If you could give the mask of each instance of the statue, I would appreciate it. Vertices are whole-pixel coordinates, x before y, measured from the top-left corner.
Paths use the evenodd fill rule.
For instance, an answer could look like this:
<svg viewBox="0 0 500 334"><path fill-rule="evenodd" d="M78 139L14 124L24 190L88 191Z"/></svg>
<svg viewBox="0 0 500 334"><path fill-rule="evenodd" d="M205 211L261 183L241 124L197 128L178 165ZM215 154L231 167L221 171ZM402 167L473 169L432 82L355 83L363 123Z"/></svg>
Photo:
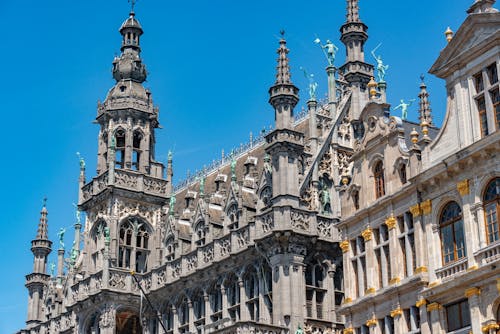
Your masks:
<svg viewBox="0 0 500 334"><path fill-rule="evenodd" d="M232 179L235 180L236 180L236 161L233 156L233 158L231 162L231 166L230 164Z"/></svg>
<svg viewBox="0 0 500 334"><path fill-rule="evenodd" d="M104 229L105 243L108 244L110 243L110 230L108 226L105 226Z"/></svg>
<svg viewBox="0 0 500 334"><path fill-rule="evenodd" d="M314 80L314 75L312 74L308 74L305 68L301 67L300 68L303 72L305 77L309 80L309 92L310 100L316 100L316 90L318 85Z"/></svg>
<svg viewBox="0 0 500 334"><path fill-rule="evenodd" d="M84 160L80 153L81 152L76 152L76 156L77 155L79 159L80 169L83 170L84 170L86 165Z"/></svg>
<svg viewBox="0 0 500 334"><path fill-rule="evenodd" d="M320 193L320 200L322 208L322 213L325 213L330 212L331 208L331 204L330 201L331 201L330 197L330 193L326 183L323 183L322 181L322 189Z"/></svg>
<svg viewBox="0 0 500 334"><path fill-rule="evenodd" d="M200 195L203 195L204 194L205 186L205 182L206 178L205 177L201 177L200 184Z"/></svg>
<svg viewBox="0 0 500 334"><path fill-rule="evenodd" d="M81 223L81 212L78 207L77 204L73 203L73 207L74 206L76 210L75 215L76 213L76 223L79 224Z"/></svg>
<svg viewBox="0 0 500 334"><path fill-rule="evenodd" d="M329 66L334 66L334 62L336 53L338 51L338 47L333 44L330 40L326 40L326 44L324 45L321 44L321 39L317 38L313 41L317 44L322 48L325 55L329 64Z"/></svg>
<svg viewBox="0 0 500 334"><path fill-rule="evenodd" d="M269 173L272 173L272 167L270 162L271 158L269 154L265 153L267 154L264 157L264 170Z"/></svg>
<svg viewBox="0 0 500 334"><path fill-rule="evenodd" d="M168 153L168 161L172 161L173 154L171 150L169 150Z"/></svg>
<svg viewBox="0 0 500 334"><path fill-rule="evenodd" d="M299 324L295 333L296 334L304 334L304 332L301 327L300 324Z"/></svg>
<svg viewBox="0 0 500 334"><path fill-rule="evenodd" d="M111 142L110 149L113 151L115 151L116 147L116 139L113 135L111 138Z"/></svg>
<svg viewBox="0 0 500 334"><path fill-rule="evenodd" d="M56 266L54 262L51 262L50 265L50 276L54 276L55 268Z"/></svg>
<svg viewBox="0 0 500 334"><path fill-rule="evenodd" d="M381 45L380 43L376 48L371 51L371 53L377 63L377 67L376 65L377 70L378 82L385 82L386 69L387 71L389 67L389 65L384 65L383 61L380 55L378 57L375 53L375 52Z"/></svg>
<svg viewBox="0 0 500 334"><path fill-rule="evenodd" d="M63 242L65 232L66 232L65 228L60 228L59 232L57 234L59 238L59 242L60 246L59 249L64 249L64 240Z"/></svg>
<svg viewBox="0 0 500 334"><path fill-rule="evenodd" d="M172 195L171 195L169 203L169 214L172 215L174 214L174 208L176 201L176 197Z"/></svg>
<svg viewBox="0 0 500 334"><path fill-rule="evenodd" d="M416 99L413 99L409 100L409 103L405 103L403 99L401 99L399 105L395 107L394 108L393 110L401 109L402 113L402 120L406 120L407 118L407 113L408 109L415 100Z"/></svg>
<svg viewBox="0 0 500 334"><path fill-rule="evenodd" d="M74 240L73 245L73 246L70 253L70 263L73 264L75 263L79 254L79 250L77 250L76 245Z"/></svg>

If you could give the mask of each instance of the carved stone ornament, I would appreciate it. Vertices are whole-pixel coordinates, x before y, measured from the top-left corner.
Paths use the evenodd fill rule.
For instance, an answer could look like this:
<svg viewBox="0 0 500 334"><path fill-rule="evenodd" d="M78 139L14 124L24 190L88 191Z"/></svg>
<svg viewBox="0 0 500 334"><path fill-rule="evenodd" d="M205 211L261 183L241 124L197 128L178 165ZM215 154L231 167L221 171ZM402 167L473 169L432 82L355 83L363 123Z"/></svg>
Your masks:
<svg viewBox="0 0 500 334"><path fill-rule="evenodd" d="M332 237L332 224L330 220L318 218L317 222L317 226L318 232L321 237L330 238Z"/></svg>
<svg viewBox="0 0 500 334"><path fill-rule="evenodd" d="M410 211L414 218L415 217L420 216L422 213L422 211L420 207L420 204L416 204L416 205L410 207Z"/></svg>
<svg viewBox="0 0 500 334"><path fill-rule="evenodd" d="M362 232L361 234L364 240L367 241L371 240L372 238L372 229L369 227L363 231Z"/></svg>
<svg viewBox="0 0 500 334"><path fill-rule="evenodd" d="M295 228L303 230L308 230L309 228L309 218L304 212L296 211L292 211L291 214L291 224L293 228Z"/></svg>
<svg viewBox="0 0 500 334"><path fill-rule="evenodd" d="M403 309L402 311L401 307L399 307L395 309L390 312L390 316L393 318L395 318L401 316L403 313Z"/></svg>
<svg viewBox="0 0 500 334"><path fill-rule="evenodd" d="M378 324L378 320L374 317L370 319L366 322L366 326L371 327L373 327L377 325Z"/></svg>
<svg viewBox="0 0 500 334"><path fill-rule="evenodd" d="M395 228L397 221L393 214L391 214L391 216L386 219L385 223L387 226L389 230Z"/></svg>
<svg viewBox="0 0 500 334"><path fill-rule="evenodd" d="M116 314L116 310L110 306L106 306L108 307L105 307L101 314L99 322L99 327L102 328L107 328L114 327L115 325Z"/></svg>
<svg viewBox="0 0 500 334"><path fill-rule="evenodd" d="M339 245L342 250L343 253L345 253L349 251L349 241L347 240L341 241Z"/></svg>
<svg viewBox="0 0 500 334"><path fill-rule="evenodd" d="M423 215L429 215L432 211L432 204L431 200L427 200L420 203L420 207Z"/></svg>
<svg viewBox="0 0 500 334"><path fill-rule="evenodd" d="M274 228L274 222L273 215L271 214L267 214L261 218L261 221L263 232L266 233L270 231Z"/></svg>
<svg viewBox="0 0 500 334"><path fill-rule="evenodd" d="M427 304L427 300L423 298L422 298L418 300L415 305L418 309L419 308L426 305Z"/></svg>

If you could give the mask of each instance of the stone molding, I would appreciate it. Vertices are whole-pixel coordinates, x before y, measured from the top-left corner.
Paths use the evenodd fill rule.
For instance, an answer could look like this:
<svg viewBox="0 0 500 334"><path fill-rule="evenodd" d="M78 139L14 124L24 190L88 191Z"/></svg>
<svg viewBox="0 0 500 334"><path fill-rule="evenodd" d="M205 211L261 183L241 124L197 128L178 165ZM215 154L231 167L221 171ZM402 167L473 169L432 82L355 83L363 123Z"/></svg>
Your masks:
<svg viewBox="0 0 500 334"><path fill-rule="evenodd" d="M469 298L476 295L480 295L481 293L481 292L480 288L476 287L472 287L465 290L465 297Z"/></svg>

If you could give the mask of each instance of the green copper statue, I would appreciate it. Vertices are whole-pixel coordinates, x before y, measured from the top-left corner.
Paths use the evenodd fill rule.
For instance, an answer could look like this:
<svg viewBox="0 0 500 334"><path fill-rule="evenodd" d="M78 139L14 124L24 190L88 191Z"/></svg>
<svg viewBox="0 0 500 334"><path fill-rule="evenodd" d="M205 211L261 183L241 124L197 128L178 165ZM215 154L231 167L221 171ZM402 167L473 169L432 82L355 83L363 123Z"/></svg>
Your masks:
<svg viewBox="0 0 500 334"><path fill-rule="evenodd" d="M404 120L406 120L407 119L408 109L415 100L416 99L413 99L409 100L409 103L405 103L403 99L401 99L399 105L395 107L394 108L393 110L401 109L402 113L401 119Z"/></svg>
<svg viewBox="0 0 500 334"><path fill-rule="evenodd" d="M81 152L76 152L77 157L78 155L80 167L81 170L85 169L85 167L86 165L84 160L80 153Z"/></svg>
<svg viewBox="0 0 500 334"><path fill-rule="evenodd" d="M104 233L105 239L105 243L108 244L110 243L110 230L108 226L107 226L105 227L104 228Z"/></svg>
<svg viewBox="0 0 500 334"><path fill-rule="evenodd" d="M168 161L172 161L173 154L171 150L169 150L168 153Z"/></svg>
<svg viewBox="0 0 500 334"><path fill-rule="evenodd" d="M323 183L322 189L320 193L320 200L322 209L321 211L322 213L326 213L331 211L331 203L330 192L326 183Z"/></svg>
<svg viewBox="0 0 500 334"><path fill-rule="evenodd" d="M54 262L51 262L50 265L50 276L54 276L55 268L56 266Z"/></svg>
<svg viewBox="0 0 500 334"><path fill-rule="evenodd" d="M309 80L309 92L310 100L316 100L316 90L318 85L314 80L314 75L312 74L308 74L305 68L301 67L300 68L303 72L305 77Z"/></svg>
<svg viewBox="0 0 500 334"><path fill-rule="evenodd" d="M78 257L79 253L80 252L76 249L76 245L74 241L73 243L73 246L70 253L70 262L73 266L74 265Z"/></svg>
<svg viewBox="0 0 500 334"><path fill-rule="evenodd" d="M324 45L321 44L321 39L317 38L313 41L317 44L322 48L325 55L329 64L329 66L334 66L335 57L337 50L338 52L338 47L333 44L329 39L326 40L326 44Z"/></svg>
<svg viewBox="0 0 500 334"><path fill-rule="evenodd" d="M200 182L200 195L204 195L205 187L205 182L206 178L205 177L201 177Z"/></svg>
<svg viewBox="0 0 500 334"><path fill-rule="evenodd" d="M174 214L174 208L176 201L176 197L172 195L171 195L169 203L169 214L172 215Z"/></svg>
<svg viewBox="0 0 500 334"><path fill-rule="evenodd" d="M60 228L59 232L57 234L59 238L59 242L60 246L59 249L64 249L64 235L66 231L65 228Z"/></svg>
<svg viewBox="0 0 500 334"><path fill-rule="evenodd" d="M304 334L304 332L301 327L300 324L299 324L295 333L296 334Z"/></svg>
<svg viewBox="0 0 500 334"><path fill-rule="evenodd" d="M385 77L387 69L388 71L389 65L384 65L383 61L380 55L378 57L375 53L375 52L381 45L380 43L376 48L371 51L371 53L377 63L376 69L377 67L377 72L378 82L385 82Z"/></svg>
<svg viewBox="0 0 500 334"><path fill-rule="evenodd" d="M233 155L233 158L231 162L231 166L230 164L231 170L232 180L236 180L236 161Z"/></svg>

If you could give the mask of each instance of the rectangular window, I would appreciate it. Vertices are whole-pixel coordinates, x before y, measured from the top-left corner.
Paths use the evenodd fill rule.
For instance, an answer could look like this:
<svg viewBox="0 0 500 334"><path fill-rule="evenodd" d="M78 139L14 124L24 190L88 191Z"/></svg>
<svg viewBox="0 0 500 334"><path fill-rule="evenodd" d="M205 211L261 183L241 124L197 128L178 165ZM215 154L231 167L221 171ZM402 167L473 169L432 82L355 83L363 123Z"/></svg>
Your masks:
<svg viewBox="0 0 500 334"><path fill-rule="evenodd" d="M487 67L487 69L486 69L488 77L490 84L491 85L496 84L494 83L498 82L497 65L498 64L494 63Z"/></svg>
<svg viewBox="0 0 500 334"><path fill-rule="evenodd" d="M475 85L476 93L477 94L484 90L484 83L483 79L482 72L475 74L474 77L474 81Z"/></svg>
<svg viewBox="0 0 500 334"><path fill-rule="evenodd" d="M497 131L498 130L500 130L500 94L499 92L498 87L490 91L490 95L493 106L493 113L495 117L495 122Z"/></svg>
<svg viewBox="0 0 500 334"><path fill-rule="evenodd" d="M467 300L463 300L446 306L447 331L449 332L457 330L471 325L469 305Z"/></svg>
<svg viewBox="0 0 500 334"><path fill-rule="evenodd" d="M405 237L403 237L399 239L399 240L401 251L402 258L403 272L403 277L407 277L408 276L407 263L406 244Z"/></svg>
<svg viewBox="0 0 500 334"><path fill-rule="evenodd" d="M480 125L481 136L483 137L488 135L488 124L486 110L486 105L484 96L482 96L476 99L476 101L479 115Z"/></svg>

